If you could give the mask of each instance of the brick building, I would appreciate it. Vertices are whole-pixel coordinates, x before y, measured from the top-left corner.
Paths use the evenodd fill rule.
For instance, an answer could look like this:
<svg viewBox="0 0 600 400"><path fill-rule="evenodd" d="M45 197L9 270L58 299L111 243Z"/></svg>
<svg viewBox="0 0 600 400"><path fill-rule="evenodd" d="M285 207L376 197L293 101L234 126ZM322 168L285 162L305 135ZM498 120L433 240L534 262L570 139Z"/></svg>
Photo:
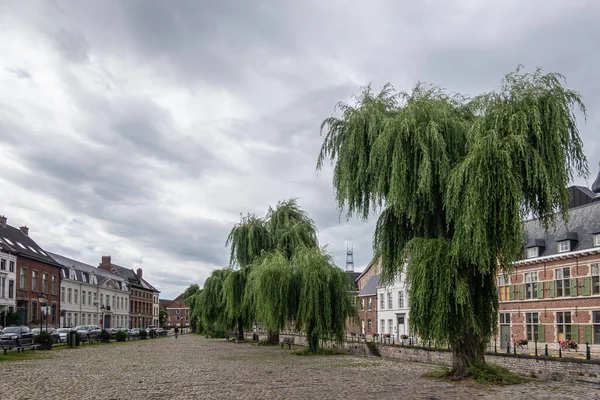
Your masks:
<svg viewBox="0 0 600 400"><path fill-rule="evenodd" d="M167 318L165 323L165 327L170 328L174 327L189 326L190 322L190 307L189 307L183 303L183 293L172 300L160 300L161 308L162 309L167 311Z"/></svg>
<svg viewBox="0 0 600 400"><path fill-rule="evenodd" d="M600 345L600 281L599 269L600 261L600 174L591 188L575 186L570 188L569 220L565 225L561 220L547 233L537 220L525 221L526 238L523 259L517 263L511 275L499 275L498 280L500 303L498 338L503 349L515 338L556 344L563 340Z"/></svg>
<svg viewBox="0 0 600 400"><path fill-rule="evenodd" d="M40 322L47 323L49 327L58 327L60 311L59 295L61 266L48 255L34 240L29 237L29 228L25 226L18 228L8 225L6 217L0 215L0 235L2 242L2 252L16 256L15 283L15 307L21 318L21 324L33 327L38 326ZM15 267L9 262L9 270Z"/></svg>
<svg viewBox="0 0 600 400"><path fill-rule="evenodd" d="M111 256L102 256L102 260L98 268L111 272L127 281L129 288L129 297L130 305L129 309L130 317L130 328L146 328L151 325L155 325L155 321L158 321L158 315L155 315L156 311L154 306L155 300L158 300L159 291L143 279L143 271L139 267L135 273L133 269L126 268L112 263Z"/></svg>
<svg viewBox="0 0 600 400"><path fill-rule="evenodd" d="M377 315L377 289L381 272L381 258L374 258L359 276L356 280L358 291L358 302L359 326L356 332L363 334L367 337L371 337L378 332Z"/></svg>

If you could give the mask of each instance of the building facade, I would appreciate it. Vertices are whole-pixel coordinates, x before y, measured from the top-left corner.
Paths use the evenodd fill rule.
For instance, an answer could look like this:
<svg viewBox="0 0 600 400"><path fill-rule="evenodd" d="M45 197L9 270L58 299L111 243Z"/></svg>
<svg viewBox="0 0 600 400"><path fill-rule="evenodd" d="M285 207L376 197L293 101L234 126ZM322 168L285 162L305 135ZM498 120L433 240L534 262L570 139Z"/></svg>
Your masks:
<svg viewBox="0 0 600 400"><path fill-rule="evenodd" d="M559 342L567 340L600 346L600 174L591 189L583 187L570 187L571 198L568 223L556 223L556 228L546 232L543 226L536 220L525 221L526 241L522 260L516 263L514 270L509 274L499 273L498 284L500 299L499 323L496 337L503 349L516 340L525 339L557 346Z"/></svg>
<svg viewBox="0 0 600 400"><path fill-rule="evenodd" d="M398 340L414 336L409 329L409 307L408 288L406 282L406 275L403 271L391 285L383 285L380 283L377 289L377 305L378 333L382 335L386 334Z"/></svg>
<svg viewBox="0 0 600 400"><path fill-rule="evenodd" d="M16 298L15 294L16 286L16 270L17 260L16 256L10 253L9 249L4 247L4 243L2 239L0 239L0 326L6 326L7 322L6 318L8 313L14 312L16 308Z"/></svg>
<svg viewBox="0 0 600 400"><path fill-rule="evenodd" d="M162 301L163 306L167 313L167 318L165 324L167 328L189 326L190 322L190 307L189 307L183 303L183 293L173 300L168 300Z"/></svg>
<svg viewBox="0 0 600 400"><path fill-rule="evenodd" d="M80 325L98 325L104 329L121 327L129 328L129 294L127 282L122 278L92 266L54 253L48 253L62 266L61 275L61 319L60 323L62 327L74 327Z"/></svg>
<svg viewBox="0 0 600 400"><path fill-rule="evenodd" d="M358 292L357 299L358 316L359 324L357 330L352 332L359 333L369 338L378 333L377 316L377 288L379 284L379 279L381 272L381 257L377 257L372 259L365 269L360 273L356 279L356 283Z"/></svg>
<svg viewBox="0 0 600 400"><path fill-rule="evenodd" d="M102 256L102 260L98 268L118 276L127 282L129 289L129 313L130 315L129 328L147 328L151 325L158 325L158 313L154 314L155 295L158 299L160 292L146 281L143 278L143 272L141 268L138 268L136 273L131 269L111 263L111 256Z"/></svg>
<svg viewBox="0 0 600 400"><path fill-rule="evenodd" d="M6 217L0 216L0 236L2 240L3 252L16 256L15 281L15 307L21 318L21 324L33 327L37 326L41 323L50 327L59 327L60 304L59 299L60 275L60 267L29 235L29 228L25 226L18 228L8 225Z"/></svg>

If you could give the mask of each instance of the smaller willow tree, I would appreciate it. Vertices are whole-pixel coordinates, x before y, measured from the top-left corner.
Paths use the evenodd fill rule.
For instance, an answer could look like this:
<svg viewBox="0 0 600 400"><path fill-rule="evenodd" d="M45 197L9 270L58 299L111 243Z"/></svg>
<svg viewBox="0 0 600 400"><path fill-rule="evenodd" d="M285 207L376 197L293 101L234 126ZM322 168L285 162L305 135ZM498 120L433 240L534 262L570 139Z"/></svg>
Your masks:
<svg viewBox="0 0 600 400"><path fill-rule="evenodd" d="M383 259L382 281L391 283L406 263L411 309L410 327L424 338L450 343L453 351L453 375L464 376L470 364L484 360L484 348L495 328L498 303L496 276L498 268L508 271L522 253L523 228L522 221L527 215L537 217L546 228L555 223L556 210L562 210L565 218L568 204L567 186L575 173L586 175L587 167L573 109L585 110L578 93L563 87L563 77L558 74L542 74L540 68L531 74L522 74L518 69L503 80L500 92L485 93L474 98L448 94L438 87L418 84L411 93L396 93L388 83L378 95L366 87L352 104L339 103L340 117L330 117L323 121L321 128L326 134L317 163L318 170L329 157L334 165L333 183L339 208L367 219L373 211L382 208L374 235L374 249Z"/></svg>

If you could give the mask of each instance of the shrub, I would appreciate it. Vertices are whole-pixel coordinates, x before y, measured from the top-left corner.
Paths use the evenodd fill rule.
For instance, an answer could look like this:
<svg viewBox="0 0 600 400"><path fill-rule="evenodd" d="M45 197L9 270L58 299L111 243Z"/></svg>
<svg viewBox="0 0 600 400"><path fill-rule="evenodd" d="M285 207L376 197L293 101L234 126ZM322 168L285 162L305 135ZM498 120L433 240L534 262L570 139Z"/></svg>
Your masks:
<svg viewBox="0 0 600 400"><path fill-rule="evenodd" d="M147 337L148 333L146 330L142 329L139 332L139 337L143 337L143 338Z"/></svg>
<svg viewBox="0 0 600 400"><path fill-rule="evenodd" d="M310 349L298 350L293 352L293 354L303 356L316 356L339 355L343 355L347 354L343 351L337 349L323 348L318 348L316 352L311 352Z"/></svg>
<svg viewBox="0 0 600 400"><path fill-rule="evenodd" d="M48 332L42 331L41 332L33 337L33 340L35 344L52 344L54 343L54 339L51 334L48 333Z"/></svg>
<svg viewBox="0 0 600 400"><path fill-rule="evenodd" d="M126 332L120 330L116 332L116 339L118 342L122 342L126 341L126 340L128 336Z"/></svg>
<svg viewBox="0 0 600 400"><path fill-rule="evenodd" d="M432 378L442 379L450 377L451 371L448 367L443 366L443 367L434 370L425 374L424 376Z"/></svg>
<svg viewBox="0 0 600 400"><path fill-rule="evenodd" d="M98 335L98 339L102 340L100 341L106 341L104 342L110 341L110 334L107 330L103 329Z"/></svg>
<svg viewBox="0 0 600 400"><path fill-rule="evenodd" d="M476 362L469 367L467 371L478 383L488 383L502 385L518 384L523 383L525 379L502 367L496 365L483 362Z"/></svg>

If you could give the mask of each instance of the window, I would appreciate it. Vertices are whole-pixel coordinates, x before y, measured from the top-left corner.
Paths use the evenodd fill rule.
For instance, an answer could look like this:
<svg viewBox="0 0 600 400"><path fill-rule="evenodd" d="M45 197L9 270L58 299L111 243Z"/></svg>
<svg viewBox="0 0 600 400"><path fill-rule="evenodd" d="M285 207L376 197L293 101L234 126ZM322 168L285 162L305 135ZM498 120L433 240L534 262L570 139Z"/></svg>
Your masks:
<svg viewBox="0 0 600 400"><path fill-rule="evenodd" d="M372 328L372 320L370 319L368 319L368 324L367 326L370 331Z"/></svg>
<svg viewBox="0 0 600 400"><path fill-rule="evenodd" d="M498 285L499 289L500 301L506 301L510 300L510 286L511 282L510 277L509 275L503 275L498 278Z"/></svg>
<svg viewBox="0 0 600 400"><path fill-rule="evenodd" d="M107 294L106 297L106 306L109 306L109 308L111 303L110 300L110 295Z"/></svg>
<svg viewBox="0 0 600 400"><path fill-rule="evenodd" d="M81 303L82 305L86 305L86 291L84 290L82 290L82 296Z"/></svg>
<svg viewBox="0 0 600 400"><path fill-rule="evenodd" d="M92 292L88 291L88 304L91 305L92 305L92 302L91 298Z"/></svg>
<svg viewBox="0 0 600 400"><path fill-rule="evenodd" d="M404 308L404 293L402 290L398 292L398 308L400 308L400 309Z"/></svg>
<svg viewBox="0 0 600 400"><path fill-rule="evenodd" d="M72 313L68 313L67 316L67 324L70 328L72 325Z"/></svg>
<svg viewBox="0 0 600 400"><path fill-rule="evenodd" d="M537 285L538 273L536 272L532 272L530 273L526 273L524 274L525 280L525 297L526 299L530 299L537 298L537 291L538 289Z"/></svg>
<svg viewBox="0 0 600 400"><path fill-rule="evenodd" d="M74 325L77 326L78 326L78 314L76 313L74 313Z"/></svg>
<svg viewBox="0 0 600 400"><path fill-rule="evenodd" d="M95 302L97 302L97 292L95 292L93 293L94 301Z"/></svg>
<svg viewBox="0 0 600 400"><path fill-rule="evenodd" d="M74 289L74 303L76 304L78 303L79 293L78 289Z"/></svg>
<svg viewBox="0 0 600 400"><path fill-rule="evenodd" d="M378 333L383 334L385 331L385 321L386 320L382 319L380 321L380 332Z"/></svg>
<svg viewBox="0 0 600 400"><path fill-rule="evenodd" d="M372 298L368 298L367 303L367 309L368 311L372 311L372 306L373 300Z"/></svg>
<svg viewBox="0 0 600 400"><path fill-rule="evenodd" d="M600 246L600 233L598 233L594 235L594 246Z"/></svg>
<svg viewBox="0 0 600 400"><path fill-rule="evenodd" d="M556 297L566 297L570 296L570 267L555 269L556 283Z"/></svg>
<svg viewBox="0 0 600 400"><path fill-rule="evenodd" d="M390 292L387 293L388 301L388 309L392 309L393 308L393 304L392 293Z"/></svg>
<svg viewBox="0 0 600 400"><path fill-rule="evenodd" d="M380 309L383 310L385 309L384 304L385 306L384 301L384 294L380 294Z"/></svg>
<svg viewBox="0 0 600 400"><path fill-rule="evenodd" d="M571 316L571 312L556 312L557 328L557 335L558 341L568 340L572 339L571 325L572 321Z"/></svg>
<svg viewBox="0 0 600 400"><path fill-rule="evenodd" d="M31 309L32 321L37 321L38 317L38 304L36 301L32 301L31 304Z"/></svg>
<svg viewBox="0 0 600 400"><path fill-rule="evenodd" d="M388 319L388 333L391 334L393 333L393 321L392 319Z"/></svg>
<svg viewBox="0 0 600 400"><path fill-rule="evenodd" d="M72 289L70 288L69 287L67 291L68 295L67 302L70 303L72 302Z"/></svg>
<svg viewBox="0 0 600 400"><path fill-rule="evenodd" d="M48 291L48 275L47 273L43 273L42 276L42 292L46 293L50 293Z"/></svg>
<svg viewBox="0 0 600 400"><path fill-rule="evenodd" d="M57 313L57 306L56 302L52 302L51 307L51 323L54 324L56 323Z"/></svg>
<svg viewBox="0 0 600 400"><path fill-rule="evenodd" d="M91 324L91 320L92 314L88 314L87 317L87 324L89 325Z"/></svg>
<svg viewBox="0 0 600 400"><path fill-rule="evenodd" d="M33 292L37 292L38 290L38 271L34 271L36 270L32 271L32 284L31 291Z"/></svg>
<svg viewBox="0 0 600 400"><path fill-rule="evenodd" d="M8 297L10 298L14 298L14 280L9 280L9 288Z"/></svg>
<svg viewBox="0 0 600 400"><path fill-rule="evenodd" d="M112 298L112 307L114 310L115 306L116 300L114 295Z"/></svg>
<svg viewBox="0 0 600 400"><path fill-rule="evenodd" d="M20 268L20 282L19 289L22 290L26 290L26 269L24 268Z"/></svg>
<svg viewBox="0 0 600 400"><path fill-rule="evenodd" d="M100 304L101 306L104 305L104 294L101 293L100 296Z"/></svg>
<svg viewBox="0 0 600 400"><path fill-rule="evenodd" d="M60 301L64 302L66 301L65 292L65 288L63 287L61 287L61 297Z"/></svg>
<svg viewBox="0 0 600 400"><path fill-rule="evenodd" d="M534 341L538 339L538 330L539 316L537 312L533 313L526 313L526 332L527 340Z"/></svg>
<svg viewBox="0 0 600 400"><path fill-rule="evenodd" d="M600 311L594 311L593 314L593 343L596 344L600 344Z"/></svg>
<svg viewBox="0 0 600 400"><path fill-rule="evenodd" d="M365 304L364 299L361 299L360 302L360 311L364 311L364 308Z"/></svg>
<svg viewBox="0 0 600 400"><path fill-rule="evenodd" d="M566 252L570 251L571 244L570 240L566 240L564 241L558 242L558 251L559 253Z"/></svg>
<svg viewBox="0 0 600 400"><path fill-rule="evenodd" d="M56 295L57 289L57 279L56 275L52 275L51 279L52 293L54 295Z"/></svg>
<svg viewBox="0 0 600 400"><path fill-rule="evenodd" d="M1 259L0 262L0 270L6 270L6 261L5 259Z"/></svg>
<svg viewBox="0 0 600 400"><path fill-rule="evenodd" d="M186 314L189 314L189 310L186 310Z"/></svg>
<svg viewBox="0 0 600 400"><path fill-rule="evenodd" d="M0 298L5 298L6 296L6 278L4 277L0 277Z"/></svg>
<svg viewBox="0 0 600 400"><path fill-rule="evenodd" d="M591 286L592 288L591 293L595 295L600 294L600 277L599 264L592 264L591 267Z"/></svg>
<svg viewBox="0 0 600 400"><path fill-rule="evenodd" d="M539 248L537 247L530 247L528 248L527 249L527 258L535 258L539 256Z"/></svg>
<svg viewBox="0 0 600 400"><path fill-rule="evenodd" d="M500 324L510 324L511 320L510 313L501 313L499 314L500 318Z"/></svg>
<svg viewBox="0 0 600 400"><path fill-rule="evenodd" d="M14 272L15 270L15 263L14 261L10 261L9 264L9 272Z"/></svg>

